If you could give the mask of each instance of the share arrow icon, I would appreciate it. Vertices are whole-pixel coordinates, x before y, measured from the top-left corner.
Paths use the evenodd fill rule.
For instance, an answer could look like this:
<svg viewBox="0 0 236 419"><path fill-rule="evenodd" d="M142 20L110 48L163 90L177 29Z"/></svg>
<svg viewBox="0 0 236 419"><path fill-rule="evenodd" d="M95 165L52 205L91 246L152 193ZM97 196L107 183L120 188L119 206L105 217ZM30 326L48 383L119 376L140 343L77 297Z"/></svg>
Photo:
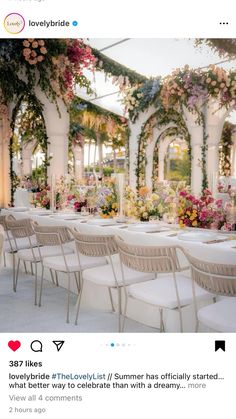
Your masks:
<svg viewBox="0 0 236 419"><path fill-rule="evenodd" d="M60 351L65 342L66 341L52 341L56 347L58 352Z"/></svg>

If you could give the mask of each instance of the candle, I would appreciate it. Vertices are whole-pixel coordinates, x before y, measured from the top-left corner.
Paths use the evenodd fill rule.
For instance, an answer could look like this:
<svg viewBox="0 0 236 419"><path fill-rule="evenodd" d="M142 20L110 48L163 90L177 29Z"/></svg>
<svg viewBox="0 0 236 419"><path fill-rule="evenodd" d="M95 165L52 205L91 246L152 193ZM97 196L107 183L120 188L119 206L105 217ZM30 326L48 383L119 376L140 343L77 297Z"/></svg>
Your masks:
<svg viewBox="0 0 236 419"><path fill-rule="evenodd" d="M118 173L117 176L118 191L119 199L119 217L120 219L124 218L124 214L123 199L124 192L125 180L125 175L122 173Z"/></svg>
<svg viewBox="0 0 236 419"><path fill-rule="evenodd" d="M51 185L50 187L51 191L50 208L53 213L55 210L55 184L56 179L54 174L52 174L51 179Z"/></svg>

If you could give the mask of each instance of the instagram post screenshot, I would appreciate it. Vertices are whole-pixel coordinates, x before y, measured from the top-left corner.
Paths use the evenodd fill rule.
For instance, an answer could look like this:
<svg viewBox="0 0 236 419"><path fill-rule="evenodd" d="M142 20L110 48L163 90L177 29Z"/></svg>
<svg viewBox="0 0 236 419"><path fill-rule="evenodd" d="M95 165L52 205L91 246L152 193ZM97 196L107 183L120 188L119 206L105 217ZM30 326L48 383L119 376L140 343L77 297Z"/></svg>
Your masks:
<svg viewBox="0 0 236 419"><path fill-rule="evenodd" d="M2 0L0 10L0 393L0 419L236 419L235 396L236 308L236 6L232 0L211 2L182 0L165 2L150 0L144 2L104 0L86 2L45 0Z"/></svg>

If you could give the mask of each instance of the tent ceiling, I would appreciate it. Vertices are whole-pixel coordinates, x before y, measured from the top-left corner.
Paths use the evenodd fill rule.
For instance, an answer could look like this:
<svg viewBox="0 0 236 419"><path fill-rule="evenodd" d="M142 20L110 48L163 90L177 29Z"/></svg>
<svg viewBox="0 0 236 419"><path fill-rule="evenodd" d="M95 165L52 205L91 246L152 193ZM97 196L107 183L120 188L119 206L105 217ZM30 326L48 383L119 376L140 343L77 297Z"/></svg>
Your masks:
<svg viewBox="0 0 236 419"><path fill-rule="evenodd" d="M93 47L102 51L105 55L134 70L148 77L153 76L164 76L169 74L176 68L182 67L187 64L192 68L205 67L223 61L218 54L213 52L208 46L203 46L195 48L193 39L140 39L138 38L121 40L121 38L89 38L88 43ZM87 76L92 81L92 86L96 93L95 95L89 96L78 88L76 93L85 99L123 116L124 110L119 100L118 87L112 84L111 78L106 78L104 73L96 73L95 78L88 71ZM236 60L233 60L218 64L228 70L236 66Z"/></svg>

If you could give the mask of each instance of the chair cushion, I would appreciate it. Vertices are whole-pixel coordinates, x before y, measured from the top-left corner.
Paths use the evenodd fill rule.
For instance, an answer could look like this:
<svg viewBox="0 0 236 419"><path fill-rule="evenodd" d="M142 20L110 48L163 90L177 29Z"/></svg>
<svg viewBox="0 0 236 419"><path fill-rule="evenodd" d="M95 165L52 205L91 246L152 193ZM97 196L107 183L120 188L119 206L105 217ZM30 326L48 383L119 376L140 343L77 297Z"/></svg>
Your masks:
<svg viewBox="0 0 236 419"><path fill-rule="evenodd" d="M26 249L30 248L29 240L27 237L25 238L16 239L17 247L16 249L15 245L15 241L13 240L11 240L12 247L15 252L18 249ZM13 252L12 251L10 243L9 244L10 240L5 240L4 243L4 252L9 253ZM35 236L32 236L31 239L31 245L34 247L38 246L37 245L37 241Z"/></svg>
<svg viewBox="0 0 236 419"><path fill-rule="evenodd" d="M129 295L136 299L140 300L149 304L164 307L171 309L174 309L178 307L178 303L172 274L160 274L157 279L143 283L133 285L128 287L128 291ZM176 273L177 283L181 306L190 305L193 301L192 283L191 279L186 276L182 273ZM196 285L195 286L196 299L208 299L212 297L208 292Z"/></svg>
<svg viewBox="0 0 236 419"><path fill-rule="evenodd" d="M17 253L18 257L23 260L28 261L32 261L32 263L35 259L33 258L36 258L36 260L40 261L40 254L41 254L42 259L43 258L53 256L61 255L62 254L61 247L59 246L44 246L40 247L40 253L39 252L38 248L34 248L34 250L28 249L19 250ZM67 246L63 246L64 252L65 254L69 254L74 252L69 248Z"/></svg>
<svg viewBox="0 0 236 419"><path fill-rule="evenodd" d="M57 271L66 272L66 268L65 263L63 256L59 256L61 257L47 257L43 259L43 264L44 266L52 269ZM80 255L80 261L83 269L86 269L90 267L94 267L106 264L107 263L105 258L101 257L89 257L82 255ZM69 272L79 272L80 270L78 258L76 254L68 254L70 255L66 255L66 260Z"/></svg>
<svg viewBox="0 0 236 419"><path fill-rule="evenodd" d="M218 332L232 332L232 333L236 332L236 298L232 297L228 297L230 298L225 299L213 304L206 306L202 308L198 311L198 317L199 321L208 327Z"/></svg>
<svg viewBox="0 0 236 419"><path fill-rule="evenodd" d="M115 287L117 286L112 269L112 267L109 263L108 265L99 267L95 269L88 269L83 272L83 277L84 279L95 283L99 285L111 287ZM147 281L153 278L153 274L140 272L134 270L125 266L123 267L124 271L125 283L128 284L133 284L138 282ZM112 263L113 264L117 280L119 286L123 286L121 267L119 262Z"/></svg>

